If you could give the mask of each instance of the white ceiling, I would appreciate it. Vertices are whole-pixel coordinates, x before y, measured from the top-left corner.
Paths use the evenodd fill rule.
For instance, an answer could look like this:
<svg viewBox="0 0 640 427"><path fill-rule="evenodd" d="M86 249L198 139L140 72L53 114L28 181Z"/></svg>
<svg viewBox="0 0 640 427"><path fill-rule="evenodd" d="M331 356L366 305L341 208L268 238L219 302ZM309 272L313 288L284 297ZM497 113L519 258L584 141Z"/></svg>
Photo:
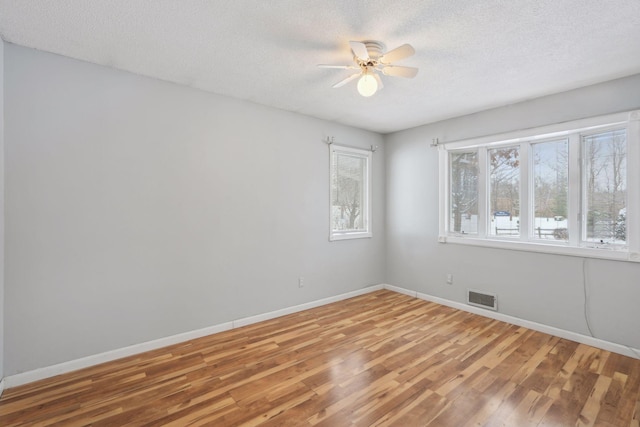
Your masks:
<svg viewBox="0 0 640 427"><path fill-rule="evenodd" d="M0 34L5 41L242 99L382 133L386 133L629 75L640 73L640 0L390 0L0 0ZM369 99L358 96L354 82L335 90L331 86L353 72L346 70L318 69L317 63L350 63L349 40L382 40L389 50L407 42L415 47L417 54L397 63L421 68L415 80L383 76L385 88Z"/></svg>

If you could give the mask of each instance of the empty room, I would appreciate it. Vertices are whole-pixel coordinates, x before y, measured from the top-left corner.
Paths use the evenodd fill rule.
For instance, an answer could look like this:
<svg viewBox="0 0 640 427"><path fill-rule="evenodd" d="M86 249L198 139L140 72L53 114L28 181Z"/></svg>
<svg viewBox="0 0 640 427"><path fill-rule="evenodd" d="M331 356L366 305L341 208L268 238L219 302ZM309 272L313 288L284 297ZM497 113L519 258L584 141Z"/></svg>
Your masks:
<svg viewBox="0 0 640 427"><path fill-rule="evenodd" d="M0 426L565 426L640 427L640 2L636 0L421 0L109 0L0 0Z"/></svg>

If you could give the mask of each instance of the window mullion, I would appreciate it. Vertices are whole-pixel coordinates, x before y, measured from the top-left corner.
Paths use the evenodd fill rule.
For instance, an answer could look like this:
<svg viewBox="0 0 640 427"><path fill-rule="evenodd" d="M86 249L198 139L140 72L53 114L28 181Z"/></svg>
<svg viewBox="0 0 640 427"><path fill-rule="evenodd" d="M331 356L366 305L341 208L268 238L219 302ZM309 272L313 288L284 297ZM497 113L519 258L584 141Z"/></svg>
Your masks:
<svg viewBox="0 0 640 427"><path fill-rule="evenodd" d="M636 167L640 164L640 111L634 111L629 114L629 121L627 129L627 182L631 184L627 188L627 195L626 230L627 242L630 260L640 261L640 240L638 237L640 234L640 184L640 167Z"/></svg>
<svg viewBox="0 0 640 427"><path fill-rule="evenodd" d="M487 147L479 147L478 152L478 167L479 165L478 175L478 237L482 238L486 238L488 233L487 234L488 223L490 216L488 212L488 205L487 201L488 197L488 182L489 178L488 173L488 164Z"/></svg>
<svg viewBox="0 0 640 427"><path fill-rule="evenodd" d="M439 238L443 240L446 239L447 232L451 232L450 219L450 212L449 193L451 186L451 174L449 166L449 154L444 146L439 146L438 152L440 176L439 195L440 218L439 219Z"/></svg>
<svg viewBox="0 0 640 427"><path fill-rule="evenodd" d="M569 172L568 195L567 218L567 226L569 234L569 240L568 241L570 246L579 246L585 231L583 225L583 207L582 168L582 154L579 134L573 134L569 136Z"/></svg>
<svg viewBox="0 0 640 427"><path fill-rule="evenodd" d="M519 223L520 240L527 241L530 239L532 226L531 222L533 217L530 211L531 211L533 204L531 203L533 193L531 190L531 186L533 181L530 177L530 172L534 168L530 168L529 151L529 143L522 143L519 145L520 171L520 198L519 202L520 206L519 212L520 224Z"/></svg>

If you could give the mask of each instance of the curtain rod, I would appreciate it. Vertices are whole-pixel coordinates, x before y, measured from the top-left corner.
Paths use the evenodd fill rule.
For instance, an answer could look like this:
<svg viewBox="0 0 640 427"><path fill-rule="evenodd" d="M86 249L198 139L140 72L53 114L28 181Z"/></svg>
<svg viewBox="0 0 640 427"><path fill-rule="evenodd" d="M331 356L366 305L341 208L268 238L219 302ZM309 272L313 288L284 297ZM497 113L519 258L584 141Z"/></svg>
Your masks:
<svg viewBox="0 0 640 427"><path fill-rule="evenodd" d="M330 146L335 144L335 145L343 147L370 151L373 153L377 152L378 146L370 145L370 148L368 149L351 145L342 144L340 143L336 143L333 136L331 137L327 136L325 140L322 141L326 143L326 144Z"/></svg>

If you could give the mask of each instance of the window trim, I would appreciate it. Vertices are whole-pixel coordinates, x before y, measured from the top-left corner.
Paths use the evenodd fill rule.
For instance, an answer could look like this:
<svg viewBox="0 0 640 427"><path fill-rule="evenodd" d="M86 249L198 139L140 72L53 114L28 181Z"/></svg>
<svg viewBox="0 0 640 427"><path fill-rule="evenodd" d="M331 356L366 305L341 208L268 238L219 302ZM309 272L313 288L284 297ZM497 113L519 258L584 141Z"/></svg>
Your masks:
<svg viewBox="0 0 640 427"><path fill-rule="evenodd" d="M373 238L372 231L372 158L373 151L370 149L364 149L336 144L333 143L329 145L329 241L335 241L366 238ZM341 153L362 158L365 160L365 166L366 170L364 175L365 181L363 184L364 190L363 192L365 208L362 209L363 220L365 227L364 231L348 231L333 230L333 189L332 182L334 171L332 159L334 152Z"/></svg>
<svg viewBox="0 0 640 427"><path fill-rule="evenodd" d="M607 130L614 127L624 127L627 131L627 183L640 183L640 111L632 111L532 128L511 132L438 144L439 156L439 242L563 255L640 262L640 185L627 185L627 249L594 248L581 246L580 235L576 232L571 233L568 242L544 242L530 237L530 225L528 216L532 197L529 180L530 170L530 158L521 159L520 165L524 168L520 182L520 202L528 200L526 216L523 221L522 214L526 210L521 208L520 237L507 239L496 236L489 236L487 228L489 219L487 215L488 180L486 168L480 168L478 192L478 212L485 212L478 222L478 234L453 234L449 231L449 182L450 178L449 159L449 151L467 151L477 149L479 162L488 162L487 151L492 148L530 144L564 138L569 138L569 185L580 183L582 178L582 160L575 155L581 148L581 136ZM577 208L582 210L582 190L570 192L568 200L568 219L578 231L579 224Z"/></svg>

